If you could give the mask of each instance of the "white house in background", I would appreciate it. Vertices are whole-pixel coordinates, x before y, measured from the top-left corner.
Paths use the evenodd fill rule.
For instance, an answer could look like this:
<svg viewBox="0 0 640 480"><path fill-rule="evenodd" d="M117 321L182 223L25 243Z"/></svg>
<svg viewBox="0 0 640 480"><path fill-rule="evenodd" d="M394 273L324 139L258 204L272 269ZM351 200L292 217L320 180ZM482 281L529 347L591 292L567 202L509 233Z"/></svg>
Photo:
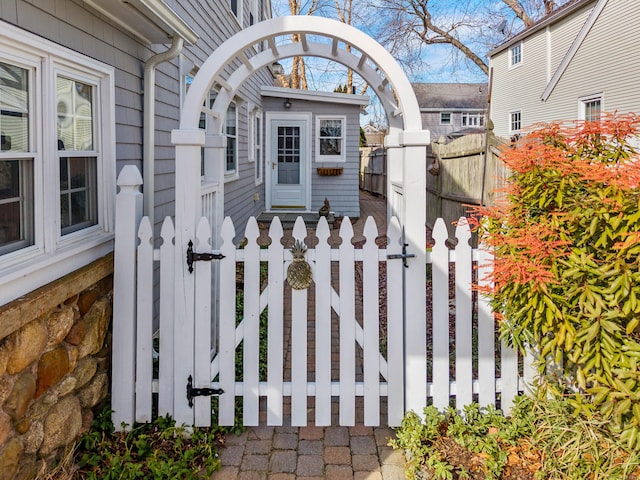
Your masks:
<svg viewBox="0 0 640 480"><path fill-rule="evenodd" d="M490 64L493 74L490 113L496 135L508 138L521 133L529 126L537 123L564 120L594 120L601 112L640 113L640 2L625 0L575 0L499 46L489 53Z"/></svg>

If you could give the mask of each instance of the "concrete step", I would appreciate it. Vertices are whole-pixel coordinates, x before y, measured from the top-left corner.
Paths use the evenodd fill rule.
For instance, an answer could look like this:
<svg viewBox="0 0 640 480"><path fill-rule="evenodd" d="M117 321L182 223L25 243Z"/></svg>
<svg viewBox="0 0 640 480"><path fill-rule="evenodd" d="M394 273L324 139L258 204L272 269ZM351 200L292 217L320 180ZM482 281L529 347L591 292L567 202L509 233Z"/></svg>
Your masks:
<svg viewBox="0 0 640 480"><path fill-rule="evenodd" d="M318 213L312 212L262 212L257 218L258 223L264 225L267 229L274 217L278 216L284 229L292 229L298 216L302 217L305 224L308 228L314 228L316 227L320 217ZM335 219L332 214L327 218L330 228L332 228Z"/></svg>

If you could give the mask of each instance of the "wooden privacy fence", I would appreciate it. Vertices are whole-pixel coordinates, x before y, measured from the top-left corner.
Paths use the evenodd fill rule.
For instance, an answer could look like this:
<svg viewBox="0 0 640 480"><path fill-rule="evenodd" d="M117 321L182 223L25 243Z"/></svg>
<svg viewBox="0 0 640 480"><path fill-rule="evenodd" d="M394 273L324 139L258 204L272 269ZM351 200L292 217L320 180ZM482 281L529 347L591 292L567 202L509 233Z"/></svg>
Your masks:
<svg viewBox="0 0 640 480"><path fill-rule="evenodd" d="M332 249L328 242L331 232L323 217L314 233L319 243L304 255L314 277L308 289L293 290L287 285L286 274L292 253L280 243L284 232L277 216L269 227L270 245L263 249L258 243L259 227L252 217L243 233L247 243L241 248L234 245L235 227L228 217L219 233L221 260L194 263L196 310L194 351L182 351L175 346L185 330L182 320L173 318L174 233L172 218L165 218L161 231L161 242L154 242L147 217L121 232L136 232L138 239L117 237L114 312L114 375L113 394L114 424L151 421L154 397L157 392L157 415L172 415L179 404L185 403L188 378L177 378L173 373L180 362L193 362L192 387L222 389L217 412L219 425L232 425L240 397L244 425L256 425L266 419L260 416L261 399L265 399L267 425L293 424L307 425L309 406L314 408L313 424L332 425L332 402L338 401L337 424L352 425L359 419L367 425L379 425L385 403L388 415L381 422L398 426L405 412L403 330L403 270L401 229L394 217L387 231L387 246L377 246L378 230L372 217L365 222L363 248L354 248L352 223L345 217L339 231L341 246ZM475 298L471 287L476 265L480 285L490 279L487 252L469 247L470 230L463 220L456 229L457 245L453 251L446 247L447 229L440 218L432 231L435 244L428 253L431 315L427 347L427 402L445 409L454 400L457 409L476 400L483 405L499 403L508 412L514 398L531 378L531 366L511 349L497 342L493 314L484 298ZM208 425L212 418L210 397L193 395L194 425ZM211 253L211 231L207 218L200 219L193 250ZM293 238L303 241L309 232L299 217L292 232ZM158 327L154 333L153 301L159 300ZM159 290L154 292L154 268L159 264ZM356 397L362 397L362 416L356 410ZM129 220L134 224L140 216L128 211ZM136 195L134 189L124 190L118 195ZM125 208L128 202L118 201L118 208ZM118 211L120 221L127 216ZM386 299L381 310L380 297Z"/></svg>
<svg viewBox="0 0 640 480"><path fill-rule="evenodd" d="M449 228L450 237L453 232L452 223L461 216L465 215L469 205L493 205L496 199L496 191L502 187L508 172L500 158L500 149L507 141L495 136L490 128L486 133L467 134L448 143L444 137L433 141L428 149L427 169L429 173L426 177L427 189L427 224L432 227L437 218L444 218Z"/></svg>

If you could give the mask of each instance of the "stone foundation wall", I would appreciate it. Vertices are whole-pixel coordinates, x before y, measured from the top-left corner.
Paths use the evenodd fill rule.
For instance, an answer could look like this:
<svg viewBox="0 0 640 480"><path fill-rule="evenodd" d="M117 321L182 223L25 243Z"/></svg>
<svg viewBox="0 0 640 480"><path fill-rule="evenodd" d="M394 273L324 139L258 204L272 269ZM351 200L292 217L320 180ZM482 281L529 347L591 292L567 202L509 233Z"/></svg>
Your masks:
<svg viewBox="0 0 640 480"><path fill-rule="evenodd" d="M110 330L113 281L113 256L109 255L89 265L0 308L0 480L33 479L39 471L52 468L66 448L90 427L93 416L92 409L106 397L109 388L110 346Z"/></svg>

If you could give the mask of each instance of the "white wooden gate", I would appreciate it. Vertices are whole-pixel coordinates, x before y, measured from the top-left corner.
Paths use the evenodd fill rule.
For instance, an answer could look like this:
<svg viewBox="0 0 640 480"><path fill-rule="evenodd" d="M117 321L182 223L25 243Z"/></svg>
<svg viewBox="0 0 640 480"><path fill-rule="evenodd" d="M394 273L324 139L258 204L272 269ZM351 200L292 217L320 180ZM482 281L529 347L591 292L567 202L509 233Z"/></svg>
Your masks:
<svg viewBox="0 0 640 480"><path fill-rule="evenodd" d="M195 361L191 387L222 389L216 413L219 425L233 425L239 398L243 425L331 425L377 424L399 425L405 412L403 284L403 246L398 221L394 218L387 229L388 246L377 247L378 230L372 217L365 222L363 248L352 246L353 228L348 218L343 220L339 233L342 242L337 249L328 245L330 231L324 217L314 231L319 243L306 252L306 261L312 266L313 282L307 290L293 290L286 284L286 272L292 253L280 243L283 233L279 218L272 222L268 234L272 242L264 249L257 242L260 232L253 217L245 229L246 244L240 249L233 242L237 232L227 217L221 231L220 261L192 263L196 298L195 325L189 326L173 316L174 230L172 218L165 218L159 243L153 241L149 220L135 215L137 190L120 186L117 220L134 224L118 231L138 232L139 246L134 238L117 237L114 312L114 359L132 359L130 372L114 365L114 379L135 378L132 382L114 381L114 408L118 424L151 421L155 392L158 415L176 415L177 409L186 402L188 378L173 374L186 362ZM473 282L489 282L487 252L469 247L470 230L463 220L456 230L457 247L451 251L446 245L447 230L441 218L434 228L435 245L427 252L430 316L427 320L430 334L420 340L426 345L428 367L423 376L427 394L423 401L444 409L454 400L457 409L476 400L482 405L499 403L506 412L531 376L530 364L496 340L493 314L482 296L474 302ZM209 425L211 418L211 397L194 395L193 400L194 425ZM211 253L209 221L203 217L198 224L194 251ZM153 328L154 267L159 261L159 328ZM179 347L184 332L194 332L194 351L183 351ZM308 232L300 217L293 230L293 239L304 240ZM385 315L380 317L380 289L386 289ZM220 285L212 296L211 285ZM135 296L125 304L133 288ZM216 272L220 282L211 281Z"/></svg>

